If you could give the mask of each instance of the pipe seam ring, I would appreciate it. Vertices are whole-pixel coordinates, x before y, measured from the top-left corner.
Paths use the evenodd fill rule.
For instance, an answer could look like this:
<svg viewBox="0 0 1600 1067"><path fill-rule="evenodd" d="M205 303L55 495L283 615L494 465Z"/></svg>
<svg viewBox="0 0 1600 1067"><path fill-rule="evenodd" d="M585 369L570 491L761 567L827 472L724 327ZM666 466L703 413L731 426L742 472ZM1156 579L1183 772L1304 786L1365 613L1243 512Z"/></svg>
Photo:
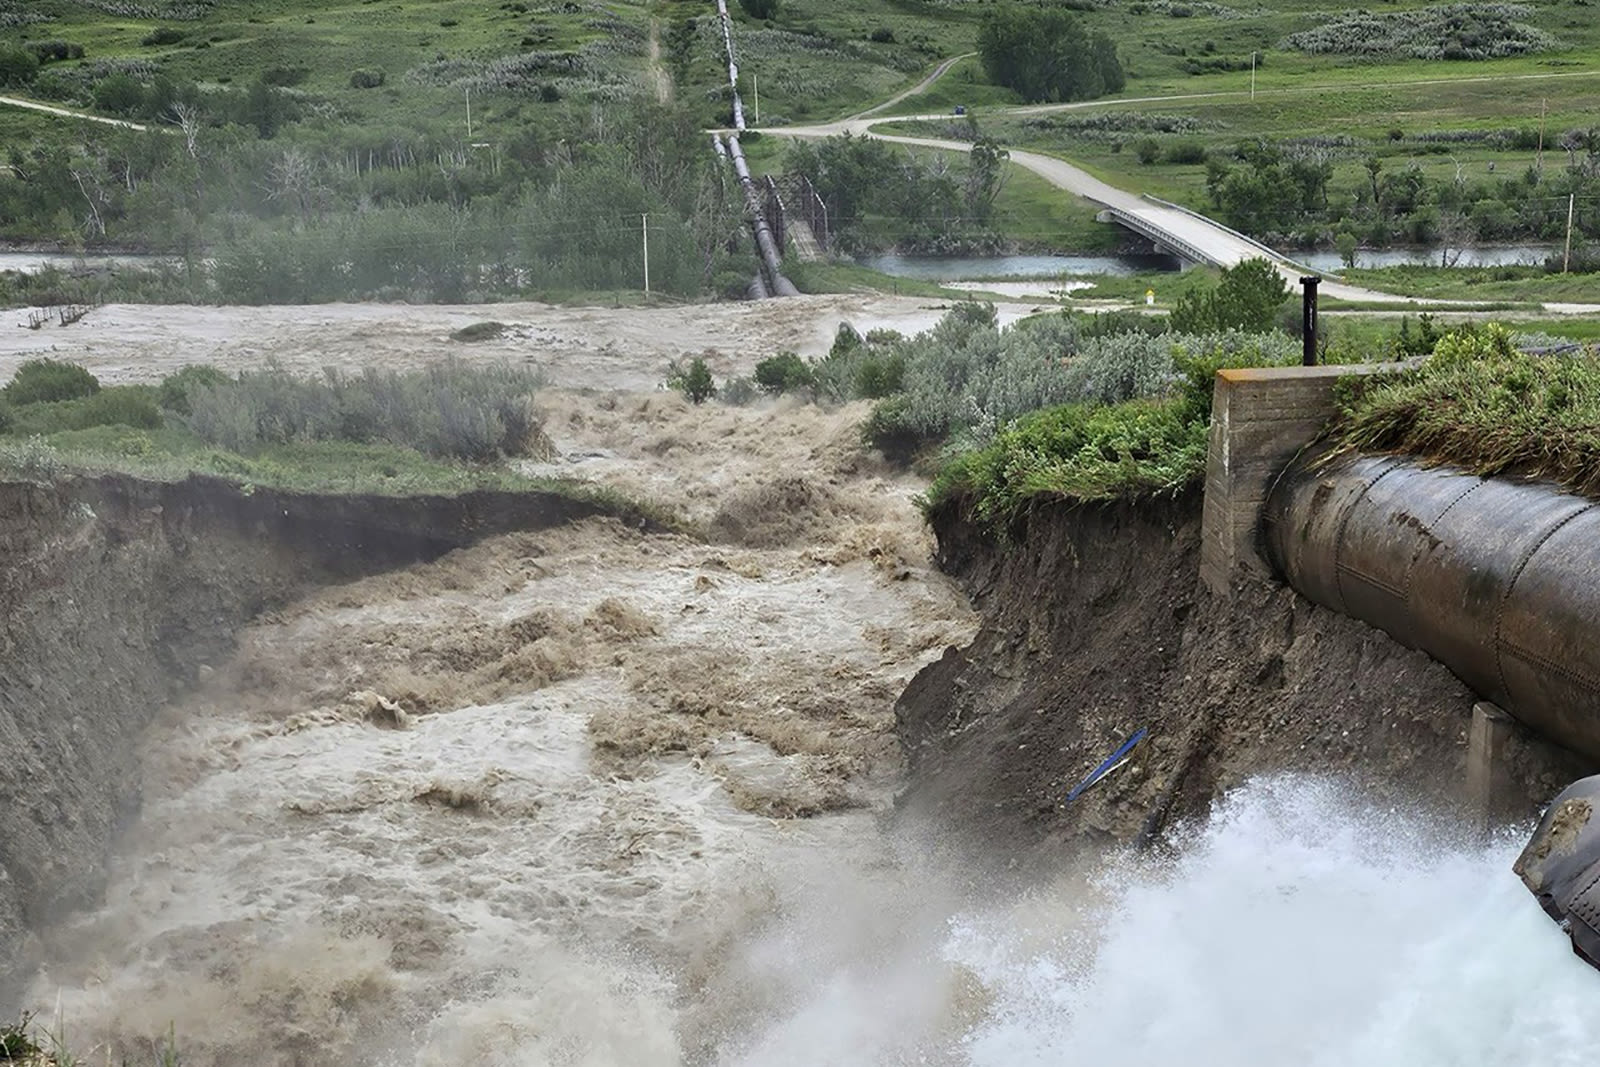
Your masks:
<svg viewBox="0 0 1600 1067"><path fill-rule="evenodd" d="M1424 528L1426 535L1438 539L1435 529L1454 508L1481 487L1487 480L1478 476L1475 481L1447 504ZM1417 556L1413 556L1412 564L1406 569L1404 598L1409 611L1410 594Z"/></svg>
<svg viewBox="0 0 1600 1067"><path fill-rule="evenodd" d="M1361 490L1346 507L1334 538L1333 553L1334 575L1334 592L1339 602L1339 610L1346 615L1351 615L1343 588L1342 577L1345 566L1342 562L1342 552L1347 529L1353 513L1375 485L1399 466L1399 460L1394 457L1385 457L1381 462L1388 464L1376 474L1370 476L1363 485Z"/></svg>
<svg viewBox="0 0 1600 1067"><path fill-rule="evenodd" d="M1522 574L1536 553L1557 533L1579 517L1595 510L1598 505L1592 503L1568 515L1549 529L1528 548L1514 570L1496 607L1493 633L1496 673L1501 695L1509 701L1511 695L1506 681L1502 650L1506 643L1502 636L1503 618L1506 605L1513 594Z"/></svg>

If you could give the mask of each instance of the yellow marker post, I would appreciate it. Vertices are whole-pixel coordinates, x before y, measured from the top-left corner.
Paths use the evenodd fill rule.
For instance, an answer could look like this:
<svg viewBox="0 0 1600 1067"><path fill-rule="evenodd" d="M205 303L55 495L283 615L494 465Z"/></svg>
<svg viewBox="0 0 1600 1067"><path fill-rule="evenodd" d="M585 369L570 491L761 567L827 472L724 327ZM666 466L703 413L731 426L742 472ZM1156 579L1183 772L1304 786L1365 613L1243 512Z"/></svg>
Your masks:
<svg viewBox="0 0 1600 1067"><path fill-rule="evenodd" d="M1153 306L1155 301L1154 289L1147 289L1145 296L1145 299L1147 306Z"/></svg>

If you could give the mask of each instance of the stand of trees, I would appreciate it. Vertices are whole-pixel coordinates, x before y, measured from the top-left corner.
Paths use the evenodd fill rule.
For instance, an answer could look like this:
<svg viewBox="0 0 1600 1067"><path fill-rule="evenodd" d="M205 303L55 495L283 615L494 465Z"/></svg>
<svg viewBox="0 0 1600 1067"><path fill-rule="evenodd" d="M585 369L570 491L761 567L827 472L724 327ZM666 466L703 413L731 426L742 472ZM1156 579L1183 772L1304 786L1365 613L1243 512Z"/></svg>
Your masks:
<svg viewBox="0 0 1600 1067"><path fill-rule="evenodd" d="M817 141L797 140L789 158L789 168L808 177L827 204L836 240L847 250L874 250L888 247L942 254L997 247L1001 240L990 227L994 202L1003 185L1008 154L991 138L979 137L964 160L955 165L943 154L911 154L884 141L847 135Z"/></svg>
<svg viewBox="0 0 1600 1067"><path fill-rule="evenodd" d="M0 180L0 236L78 247L102 244L173 255L181 264L170 281L198 300L289 302L370 298L454 301L498 293L642 288L641 215L649 218L651 288L684 296L742 288L754 270L735 184L709 152L694 113L642 102L599 119L586 110L560 110L542 127L529 126L507 142L476 149L461 144L458 131L292 124L266 140L256 126L204 124L178 108L148 132L85 127L81 143L8 147Z"/></svg>
<svg viewBox="0 0 1600 1067"><path fill-rule="evenodd" d="M978 34L978 46L984 70L992 82L1014 89L1029 102L1055 102L1093 98L1122 90L1127 80L1113 41L1104 32L1088 32L1074 15L1060 8L1027 8L1006 5L987 17Z"/></svg>

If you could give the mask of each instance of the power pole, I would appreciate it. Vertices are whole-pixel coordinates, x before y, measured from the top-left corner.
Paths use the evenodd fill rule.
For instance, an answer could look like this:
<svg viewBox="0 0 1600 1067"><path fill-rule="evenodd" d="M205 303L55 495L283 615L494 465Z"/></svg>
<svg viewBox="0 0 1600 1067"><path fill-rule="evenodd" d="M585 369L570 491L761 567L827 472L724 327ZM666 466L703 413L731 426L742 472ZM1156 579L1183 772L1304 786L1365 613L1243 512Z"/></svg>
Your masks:
<svg viewBox="0 0 1600 1067"><path fill-rule="evenodd" d="M648 228L648 214L641 214L641 221L643 244L644 284L644 292L648 296L650 292L649 263Z"/></svg>
<svg viewBox="0 0 1600 1067"><path fill-rule="evenodd" d="M472 137L472 120L470 106L470 86L465 89L466 101L466 115L467 139L470 145Z"/></svg>
<svg viewBox="0 0 1600 1067"><path fill-rule="evenodd" d="M1538 150L1536 160L1536 169L1542 177L1543 157L1543 148L1546 120L1546 111L1547 99L1541 98L1541 119L1538 142Z"/></svg>
<svg viewBox="0 0 1600 1067"><path fill-rule="evenodd" d="M755 124L760 127L759 92L759 75L753 73L754 108Z"/></svg>
<svg viewBox="0 0 1600 1067"><path fill-rule="evenodd" d="M1570 255L1575 205L1575 193L1570 193L1569 198L1569 209L1567 223L1563 267L1563 274L1567 274L1570 263Z"/></svg>
<svg viewBox="0 0 1600 1067"><path fill-rule="evenodd" d="M1254 101L1256 97L1256 62L1257 54L1253 49L1251 56L1251 100Z"/></svg>

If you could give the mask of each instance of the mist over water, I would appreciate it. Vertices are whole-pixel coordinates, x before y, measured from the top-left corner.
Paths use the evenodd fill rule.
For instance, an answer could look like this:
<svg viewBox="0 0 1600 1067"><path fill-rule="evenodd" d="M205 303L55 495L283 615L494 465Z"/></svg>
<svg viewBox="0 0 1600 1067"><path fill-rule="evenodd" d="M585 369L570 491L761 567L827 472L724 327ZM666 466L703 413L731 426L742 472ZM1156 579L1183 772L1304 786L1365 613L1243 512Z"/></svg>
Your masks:
<svg viewBox="0 0 1600 1067"><path fill-rule="evenodd" d="M1489 843L1466 843L1455 826L1364 806L1335 781L1281 777L1254 781L1229 797L1205 824L1178 832L1166 858L1114 856L1092 874L1074 874L999 907L959 910L937 917L903 905L900 914L933 921L925 959L872 955L813 978L811 994L772 1025L736 1064L820 1064L949 1063L986 1067L1074 1064L1403 1064L1413 1066L1591 1062L1600 1041L1600 975L1572 955L1568 942L1510 871L1524 834L1510 830Z"/></svg>

